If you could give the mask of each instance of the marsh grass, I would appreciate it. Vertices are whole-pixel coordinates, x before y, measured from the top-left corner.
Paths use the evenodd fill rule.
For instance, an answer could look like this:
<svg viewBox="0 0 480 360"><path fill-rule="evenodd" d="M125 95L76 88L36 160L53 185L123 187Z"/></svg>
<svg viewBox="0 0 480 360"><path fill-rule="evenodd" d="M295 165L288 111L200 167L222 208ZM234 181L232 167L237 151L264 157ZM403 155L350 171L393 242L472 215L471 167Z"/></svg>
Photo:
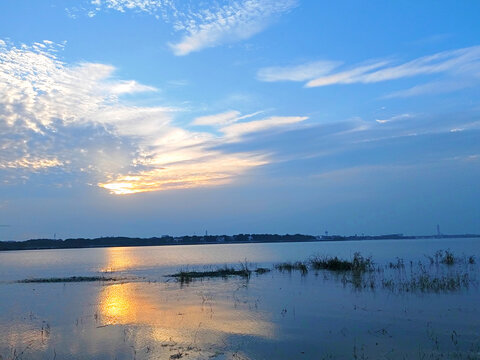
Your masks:
<svg viewBox="0 0 480 360"><path fill-rule="evenodd" d="M249 267L246 261L240 264L240 266L236 268L227 266L214 268L214 269L203 271L194 271L182 270L177 273L168 275L166 276L174 278L178 281L182 283L188 283L196 279L211 278L227 278L233 276L237 276L242 277L248 279L251 275L252 271ZM271 270L264 268L258 268L254 271L258 274L262 274Z"/></svg>
<svg viewBox="0 0 480 360"><path fill-rule="evenodd" d="M458 256L449 250L439 250L432 256L427 256L430 262L426 264L420 261L416 263L411 261L408 271L403 259L397 257L395 262L389 262L384 266L375 268L370 258L365 259L360 254L356 254L351 262L334 258L316 258L312 260L312 268L333 270L344 275L340 279L344 286L350 285L354 290L361 290L365 289L374 290L379 287L396 293L405 292L443 293L450 292L455 292L467 289L472 285L477 284L476 280L471 278L470 274L472 270L471 265L475 264L475 256Z"/></svg>
<svg viewBox="0 0 480 360"><path fill-rule="evenodd" d="M441 264L445 265L449 265L449 266L457 264L468 264L472 265L476 263L475 256L472 255L468 256L462 255L464 256L459 256L454 254L451 250L447 249L448 250L439 250L432 256L426 256L429 260L431 265L437 265Z"/></svg>
<svg viewBox="0 0 480 360"><path fill-rule="evenodd" d="M468 273L458 273L446 275L432 275L423 270L418 273L414 273L408 279L382 279L382 287L389 290L397 292L413 292L417 291L422 292L453 292L468 288L471 282Z"/></svg>
<svg viewBox="0 0 480 360"><path fill-rule="evenodd" d="M351 260L339 259L338 257L320 256L316 256L311 258L310 263L313 269L318 270L340 271L367 272L374 270L374 265L371 257L364 258L359 252L355 252L353 257Z"/></svg>
<svg viewBox="0 0 480 360"><path fill-rule="evenodd" d="M18 283L56 283L79 282L91 282L102 281L106 282L126 280L122 278L107 277L101 276L71 276L73 277L55 278L36 278L26 279L15 281Z"/></svg>
<svg viewBox="0 0 480 360"><path fill-rule="evenodd" d="M395 263L391 262L388 265L389 268L392 269L398 269L396 270L404 269L405 267L404 260L400 258L397 257L397 261Z"/></svg>
<svg viewBox="0 0 480 360"><path fill-rule="evenodd" d="M303 274L307 274L308 272L308 266L306 262L296 261L298 262L287 262L276 264L275 267L278 270L282 272L286 272L299 271Z"/></svg>
<svg viewBox="0 0 480 360"><path fill-rule="evenodd" d="M267 268L260 267L254 270L254 272L258 274L263 274L271 271L271 269Z"/></svg>

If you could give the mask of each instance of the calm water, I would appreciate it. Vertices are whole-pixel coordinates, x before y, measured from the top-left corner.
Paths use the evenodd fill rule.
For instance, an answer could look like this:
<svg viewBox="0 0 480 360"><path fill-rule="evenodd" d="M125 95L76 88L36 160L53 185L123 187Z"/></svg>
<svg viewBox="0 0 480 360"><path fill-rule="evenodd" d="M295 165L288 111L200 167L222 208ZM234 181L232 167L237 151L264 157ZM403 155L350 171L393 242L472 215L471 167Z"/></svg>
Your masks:
<svg viewBox="0 0 480 360"><path fill-rule="evenodd" d="M0 355L5 359L319 359L385 358L389 359L454 357L480 359L480 299L479 280L480 241L473 239L449 240L430 240L214 245L26 251L0 253ZM326 271L310 272L306 275L274 271L261 275L254 275L248 280L238 278L202 280L183 285L165 276L181 269L203 269L222 264L238 264L246 260L254 266L272 267L277 262L303 260L314 254L324 254L350 258L356 250L373 259L383 272L373 274L376 286L359 287L347 277ZM439 249L449 249L457 255L475 255L478 263L446 267L432 266L427 271L449 277L454 273L468 273L469 284L453 291L395 291L381 286L380 277L398 279L418 270L417 261L429 262L425 255L432 255ZM29 278L97 275L105 273L133 280L120 283L67 283L19 284L14 281ZM383 266L399 257L405 259L406 267L398 273Z"/></svg>

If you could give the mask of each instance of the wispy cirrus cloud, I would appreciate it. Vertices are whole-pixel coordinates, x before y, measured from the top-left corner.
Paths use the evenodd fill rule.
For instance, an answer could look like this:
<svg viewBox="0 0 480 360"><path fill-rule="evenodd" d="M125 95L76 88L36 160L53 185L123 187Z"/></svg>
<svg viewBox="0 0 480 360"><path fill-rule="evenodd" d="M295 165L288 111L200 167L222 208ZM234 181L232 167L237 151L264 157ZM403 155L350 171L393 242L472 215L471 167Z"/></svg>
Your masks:
<svg viewBox="0 0 480 360"><path fill-rule="evenodd" d="M191 125L202 126L224 126L236 122L240 120L251 118L260 114L265 111L259 111L243 115L239 111L233 110L230 111L224 112L216 114L203 116L195 118L191 124Z"/></svg>
<svg viewBox="0 0 480 360"><path fill-rule="evenodd" d="M217 114L203 116L195 118L191 125L207 126L224 125L235 121L240 116L240 112L235 110L230 111Z"/></svg>
<svg viewBox="0 0 480 360"><path fill-rule="evenodd" d="M410 88L397 91L391 93L384 96L385 99L394 98L405 98L422 95L430 95L446 93L452 92L468 88L474 86L478 83L478 78L477 80L474 75L473 77L465 77L460 79L450 80L433 81L429 83L417 85Z"/></svg>
<svg viewBox="0 0 480 360"><path fill-rule="evenodd" d="M230 43L249 38L265 29L271 23L271 19L294 8L297 4L297 0L243 0L241 1L229 1L224 5L217 8L201 10L193 14L188 14L185 20L177 22L176 28L186 33L181 40L170 45L174 53L180 56L184 55L207 48L216 46L221 44Z"/></svg>
<svg viewBox="0 0 480 360"><path fill-rule="evenodd" d="M94 6L94 10L90 10L89 14L92 16L97 12L103 9L110 9L115 10L120 12L124 12L128 10L133 10L142 12L146 12L152 14L156 14L161 11L165 11L168 9L175 10L175 6L173 0L91 0L90 4Z"/></svg>
<svg viewBox="0 0 480 360"><path fill-rule="evenodd" d="M331 61L316 61L304 64L292 66L283 66L285 67L278 66L262 68L257 73L257 78L261 81L269 82L284 81L305 81L320 76L328 74L343 63L339 62Z"/></svg>
<svg viewBox="0 0 480 360"><path fill-rule="evenodd" d="M473 47L441 52L431 55L418 58L399 65L393 65L387 66L389 62L381 62L371 67L359 67L346 71L313 79L306 83L306 87L313 87L337 84L368 83L373 83L415 76L449 72L456 74L467 72L476 76L480 75L480 46Z"/></svg>
<svg viewBox="0 0 480 360"><path fill-rule="evenodd" d="M239 139L247 134L256 132L265 131L271 129L299 123L308 119L308 117L294 116L285 116L281 117L277 116L273 116L268 118L253 121L245 122L240 122L236 123L226 126L220 127L220 131L229 139Z"/></svg>
<svg viewBox="0 0 480 360"><path fill-rule="evenodd" d="M414 115L407 113L403 114L401 114L392 116L388 118L380 119L376 119L375 121L380 124L384 124L396 121L413 118L414 116Z"/></svg>
<svg viewBox="0 0 480 360"><path fill-rule="evenodd" d="M90 181L114 194L128 194L177 188L187 188L228 183L253 168L274 161L261 151L244 151L226 152L219 150L219 146L245 134L293 123L295 117L245 121L261 112L243 115L234 110L224 113L195 119L193 123L197 125L219 126L221 135L205 131L195 131L175 124L175 114L183 109L167 106L140 107L122 101L122 95L147 91L157 91L152 87L129 80L118 80L113 78L115 68L109 65L89 63L70 65L63 62L57 57L58 46L50 42L18 47L2 41L0 45L0 118L0 170L28 178L28 173L53 170L57 172L86 174Z"/></svg>
<svg viewBox="0 0 480 360"><path fill-rule="evenodd" d="M182 56L204 49L224 44L228 44L247 39L267 28L275 17L287 12L294 8L298 5L298 0L224 0L213 2L205 2L178 0L92 0L84 11L88 16L93 17L99 12L105 10L113 10L121 12L136 11L150 14L171 24L176 32L181 34L181 39L168 43L171 49L175 55Z"/></svg>
<svg viewBox="0 0 480 360"><path fill-rule="evenodd" d="M389 97L404 97L427 93L455 91L472 85L472 81L478 83L480 76L480 45L453 50L440 52L401 63L390 59L386 60L369 60L364 63L338 71L332 71L340 67L340 63L328 61L320 61L292 67L272 67L260 69L257 74L257 78L262 81L306 81L305 87L309 88L316 87L321 87L338 84L375 83L419 76L423 75L442 74L446 76L455 78L455 82L451 81L445 81L440 83L449 86L438 86L434 83L429 83L391 94ZM322 74L315 75L316 70Z"/></svg>
<svg viewBox="0 0 480 360"><path fill-rule="evenodd" d="M262 111L243 115L238 111L233 110L227 112L199 117L194 120L190 125L203 126L211 126L224 135L226 141L239 141L245 135L256 132L261 132L278 128L284 128L290 125L299 123L308 119L308 117L302 116L272 116L264 118L247 121L240 121L243 120L255 117L264 112Z"/></svg>

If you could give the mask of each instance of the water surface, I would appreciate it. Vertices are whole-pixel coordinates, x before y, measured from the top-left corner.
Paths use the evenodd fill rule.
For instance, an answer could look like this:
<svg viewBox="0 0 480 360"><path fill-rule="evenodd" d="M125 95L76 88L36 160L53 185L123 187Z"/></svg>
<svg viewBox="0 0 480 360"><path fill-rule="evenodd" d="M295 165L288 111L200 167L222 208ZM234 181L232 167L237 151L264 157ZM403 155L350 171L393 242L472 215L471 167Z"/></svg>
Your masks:
<svg viewBox="0 0 480 360"><path fill-rule="evenodd" d="M477 239L430 239L426 240L405 240L341 242L239 244L18 251L0 253L0 355L5 359L252 359L320 359L385 358L389 359L450 357L465 358L480 358L480 292L477 284L479 264L462 264L451 267L430 265L426 255L432 255L439 249L449 249L458 255L473 255L480 260L480 247ZM351 277L326 271L310 271L305 276L298 272L284 273L274 270L264 275L253 275L249 278L207 279L181 284L166 276L181 269L206 269L216 265L248 263L252 266L271 267L277 262L303 260L317 253L349 258L357 251L372 257L382 272L371 273L376 285L372 288L353 282ZM410 271L418 271L418 261L422 261L431 273L447 276L460 272L469 274L469 285L453 291L393 291L381 286L381 278L392 276L399 279ZM119 283L64 283L20 284L13 281L29 278L99 275L106 273L130 279ZM400 271L388 269L388 263L398 257L404 259L406 266Z"/></svg>

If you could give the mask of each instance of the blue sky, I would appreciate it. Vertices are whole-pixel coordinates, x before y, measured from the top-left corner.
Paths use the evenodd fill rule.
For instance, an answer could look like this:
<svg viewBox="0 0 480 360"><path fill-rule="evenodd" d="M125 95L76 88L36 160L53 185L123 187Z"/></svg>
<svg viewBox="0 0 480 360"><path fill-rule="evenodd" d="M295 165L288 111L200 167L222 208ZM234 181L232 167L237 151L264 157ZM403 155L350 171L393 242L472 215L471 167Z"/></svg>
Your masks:
<svg viewBox="0 0 480 360"><path fill-rule="evenodd" d="M0 239L17 240L40 237L144 236L211 233L342 233L433 233L439 223L443 232L480 232L480 29L478 23L479 1L397 2L373 1L239 0L202 1L176 0L22 0L5 0L0 3L0 222Z"/></svg>

